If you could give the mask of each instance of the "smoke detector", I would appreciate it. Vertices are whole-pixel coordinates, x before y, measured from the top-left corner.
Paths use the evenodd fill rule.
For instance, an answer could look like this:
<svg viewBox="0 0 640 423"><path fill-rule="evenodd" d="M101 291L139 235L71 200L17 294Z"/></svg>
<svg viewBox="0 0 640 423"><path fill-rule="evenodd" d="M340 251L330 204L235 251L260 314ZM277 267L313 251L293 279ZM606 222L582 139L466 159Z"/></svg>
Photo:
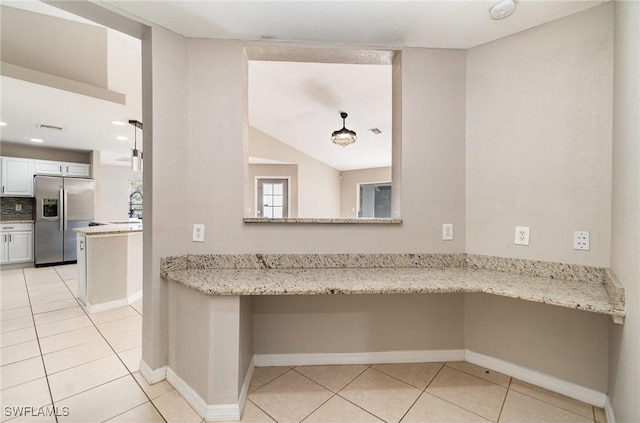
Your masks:
<svg viewBox="0 0 640 423"><path fill-rule="evenodd" d="M508 17L514 13L516 6L515 0L501 0L492 6L490 10L490 17L495 20L500 20Z"/></svg>

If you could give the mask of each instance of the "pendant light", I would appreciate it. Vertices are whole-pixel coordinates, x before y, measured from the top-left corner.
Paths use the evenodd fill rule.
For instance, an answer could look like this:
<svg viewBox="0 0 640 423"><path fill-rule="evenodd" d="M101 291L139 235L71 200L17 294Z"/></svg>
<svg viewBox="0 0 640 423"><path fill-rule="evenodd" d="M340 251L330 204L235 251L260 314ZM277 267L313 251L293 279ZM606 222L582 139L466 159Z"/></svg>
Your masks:
<svg viewBox="0 0 640 423"><path fill-rule="evenodd" d="M136 120L129 120L129 124L134 125L134 148L132 149L131 166L133 171L142 171L142 151L137 149L137 129L143 130L143 124Z"/></svg>
<svg viewBox="0 0 640 423"><path fill-rule="evenodd" d="M343 120L343 127L339 130L333 131L331 138L332 142L343 147L345 147L356 142L357 138L356 132L350 130L345 127L345 121L348 115L346 112L341 112L340 115Z"/></svg>

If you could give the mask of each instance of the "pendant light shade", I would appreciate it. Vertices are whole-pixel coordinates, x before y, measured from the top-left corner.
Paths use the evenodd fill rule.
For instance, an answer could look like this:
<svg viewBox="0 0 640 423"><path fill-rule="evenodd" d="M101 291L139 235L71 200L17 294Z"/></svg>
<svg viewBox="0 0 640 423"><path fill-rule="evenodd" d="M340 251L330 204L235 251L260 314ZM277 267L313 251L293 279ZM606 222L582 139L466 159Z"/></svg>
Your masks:
<svg viewBox="0 0 640 423"><path fill-rule="evenodd" d="M357 139L357 135L354 131L347 129L345 125L345 121L348 115L346 112L341 112L340 114L343 121L343 127L340 129L333 132L331 138L332 142L343 147L354 143Z"/></svg>
<svg viewBox="0 0 640 423"><path fill-rule="evenodd" d="M137 129L143 130L143 124L136 120L129 120L129 124L134 125L134 148L132 149L131 162L131 167L133 171L142 171L142 151L137 148Z"/></svg>

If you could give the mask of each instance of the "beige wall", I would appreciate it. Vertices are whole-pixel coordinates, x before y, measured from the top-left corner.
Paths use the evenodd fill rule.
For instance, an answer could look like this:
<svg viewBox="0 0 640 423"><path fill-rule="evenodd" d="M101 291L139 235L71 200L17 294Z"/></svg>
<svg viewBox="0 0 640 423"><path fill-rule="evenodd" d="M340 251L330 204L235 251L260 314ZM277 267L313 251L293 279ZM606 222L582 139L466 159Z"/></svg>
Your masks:
<svg viewBox="0 0 640 423"><path fill-rule="evenodd" d="M251 210L245 210L253 213L251 217L256 217L256 182L257 178L270 177L284 177L289 178L288 187L289 187L288 210L288 217L298 217L298 165L289 165L249 164L249 187L245 203L245 208L248 203Z"/></svg>
<svg viewBox="0 0 640 423"><path fill-rule="evenodd" d="M392 167L385 167L383 168L377 168L348 171L344 171L340 173L340 218L357 218L358 206L358 184L364 183L383 182L391 181Z"/></svg>
<svg viewBox="0 0 640 423"><path fill-rule="evenodd" d="M466 166L466 252L473 253L602 266L608 266L610 259L611 140L613 47L612 4L610 3L472 49L468 51ZM573 251L573 233L576 229L590 231L591 251ZM530 227L530 246L514 246L515 225Z"/></svg>
<svg viewBox="0 0 640 423"><path fill-rule="evenodd" d="M91 163L91 152L85 151L70 150L47 147L35 147L27 145L8 142L0 142L0 156L17 157L44 160L62 161L66 162L81 163Z"/></svg>
<svg viewBox="0 0 640 423"><path fill-rule="evenodd" d="M640 2L615 1L615 72L613 138L613 174L611 267L625 287L627 315L623 326L612 325L610 343L611 347L609 367L609 394L617 422L631 422L640 420L640 404L637 397L640 392L640 260L640 165Z"/></svg>
<svg viewBox="0 0 640 423"><path fill-rule="evenodd" d="M322 218L339 217L340 193L339 171L321 161L317 160L253 127L249 127L249 156L295 164L298 166L298 208L297 217ZM248 210L249 206L245 206L245 216L255 217L255 208ZM251 205L253 201L246 204Z"/></svg>
<svg viewBox="0 0 640 423"><path fill-rule="evenodd" d="M2 61L30 69L50 74L102 88L107 88L107 30L102 27L80 23L10 7L2 6L1 19L1 55Z"/></svg>
<svg viewBox="0 0 640 423"><path fill-rule="evenodd" d="M129 217L129 180L142 180L142 173L131 171L130 167L102 165L100 168L100 182L99 201L100 207L96 211L96 220L106 222L127 220Z"/></svg>

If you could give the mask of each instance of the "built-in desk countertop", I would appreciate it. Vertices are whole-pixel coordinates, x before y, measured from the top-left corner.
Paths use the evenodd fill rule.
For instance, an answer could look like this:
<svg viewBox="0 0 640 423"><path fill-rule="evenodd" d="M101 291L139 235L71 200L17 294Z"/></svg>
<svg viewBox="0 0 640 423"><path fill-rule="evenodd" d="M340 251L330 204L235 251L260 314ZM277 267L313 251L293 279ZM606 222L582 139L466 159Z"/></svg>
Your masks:
<svg viewBox="0 0 640 423"><path fill-rule="evenodd" d="M443 293L485 293L610 315L620 324L624 315L624 288L609 269L556 263L462 254L301 254L180 256L164 259L162 273L166 278L207 295L324 295L347 294L420 294Z"/></svg>

